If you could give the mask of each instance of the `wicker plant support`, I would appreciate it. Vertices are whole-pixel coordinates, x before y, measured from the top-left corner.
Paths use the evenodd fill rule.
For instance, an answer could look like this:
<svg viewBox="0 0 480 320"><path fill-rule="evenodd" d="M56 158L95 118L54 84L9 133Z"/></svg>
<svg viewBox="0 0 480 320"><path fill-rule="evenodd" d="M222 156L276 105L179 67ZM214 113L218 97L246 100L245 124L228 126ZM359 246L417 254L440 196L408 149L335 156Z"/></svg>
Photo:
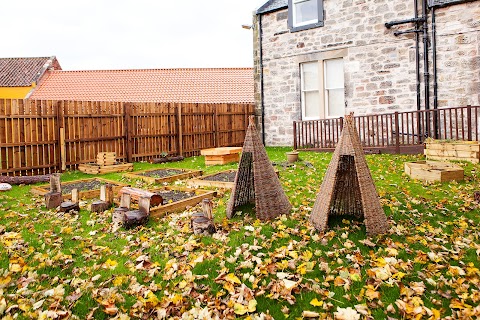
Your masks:
<svg viewBox="0 0 480 320"><path fill-rule="evenodd" d="M327 228L329 215L340 215L349 214L364 218L366 229L368 235L376 235L384 233L388 230L388 224L386 216L380 203L378 195L366 161L362 146L354 124L353 114L345 116L344 126L336 148L331 160L317 196L313 209L311 213L310 220L317 230L324 232Z"/></svg>
<svg viewBox="0 0 480 320"><path fill-rule="evenodd" d="M250 117L238 170L235 178L234 185L227 208L227 217L231 218L236 208L239 206L250 203L255 203L257 219L266 220L274 218L280 215L289 213L291 209L291 205L282 187L279 179L268 157L265 149L260 139L254 123L254 117Z"/></svg>

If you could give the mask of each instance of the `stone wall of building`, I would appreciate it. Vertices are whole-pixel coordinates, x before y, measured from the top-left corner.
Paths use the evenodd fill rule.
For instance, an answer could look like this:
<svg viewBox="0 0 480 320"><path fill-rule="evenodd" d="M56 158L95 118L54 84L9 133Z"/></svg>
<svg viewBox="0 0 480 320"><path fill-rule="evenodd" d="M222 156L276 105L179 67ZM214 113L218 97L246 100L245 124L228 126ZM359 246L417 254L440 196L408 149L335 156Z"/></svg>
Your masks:
<svg viewBox="0 0 480 320"><path fill-rule="evenodd" d="M293 145L293 121L301 119L300 84L300 62L320 60L331 55L342 55L344 59L346 112L353 112L358 115L412 110L416 109L415 37L413 33L395 36L393 32L414 28L413 24L400 25L387 30L385 22L414 18L413 1L395 0L324 0L325 14L324 27L290 33L287 24L287 8L261 15L263 71L263 93L266 141L266 145ZM479 68L480 48L479 21L480 0L437 10L437 46L439 90L439 106L479 105ZM256 19L255 63L258 115L261 115L260 90L260 61L258 15ZM423 56L420 60L421 82L421 108L424 108L423 75ZM420 35L420 52L423 52L423 41ZM433 78L429 89L433 91Z"/></svg>

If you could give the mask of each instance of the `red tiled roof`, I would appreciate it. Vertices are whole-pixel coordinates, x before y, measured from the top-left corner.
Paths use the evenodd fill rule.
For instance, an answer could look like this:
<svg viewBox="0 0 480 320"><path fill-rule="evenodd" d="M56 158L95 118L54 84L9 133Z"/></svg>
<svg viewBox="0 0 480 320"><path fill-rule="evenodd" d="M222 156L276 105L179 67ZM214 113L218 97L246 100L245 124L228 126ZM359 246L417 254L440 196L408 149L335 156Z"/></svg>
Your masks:
<svg viewBox="0 0 480 320"><path fill-rule="evenodd" d="M62 69L55 57L33 57L31 58L0 58L0 87L23 87L32 85L32 83L37 81L45 72L49 68Z"/></svg>
<svg viewBox="0 0 480 320"><path fill-rule="evenodd" d="M69 100L102 101L143 102L211 103L254 103L254 77L252 68L208 68L204 69L198 68L185 69L156 69L122 70L67 71L53 71L44 78L29 99L44 100Z"/></svg>

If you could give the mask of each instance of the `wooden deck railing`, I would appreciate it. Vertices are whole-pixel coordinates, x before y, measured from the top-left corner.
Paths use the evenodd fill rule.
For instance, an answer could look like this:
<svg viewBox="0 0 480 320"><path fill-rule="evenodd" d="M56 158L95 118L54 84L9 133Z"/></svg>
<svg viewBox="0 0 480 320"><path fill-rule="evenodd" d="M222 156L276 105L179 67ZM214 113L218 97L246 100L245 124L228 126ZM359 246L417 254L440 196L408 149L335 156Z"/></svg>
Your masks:
<svg viewBox="0 0 480 320"><path fill-rule="evenodd" d="M242 146L250 114L254 114L254 104L187 104L165 103L134 103L112 102L6 100L0 99L0 175L30 175L51 173L65 169L75 169L78 164L94 162L98 152L116 152L117 159L130 162L148 160L165 152L174 155L190 156L199 154L201 149L226 146Z"/></svg>
<svg viewBox="0 0 480 320"><path fill-rule="evenodd" d="M362 142L364 149L376 149L396 153L414 153L421 152L425 138L429 137L437 139L466 140L479 140L480 131L480 106L464 106L466 107L445 108L433 110L426 110L359 116L355 116L355 124ZM294 121L294 149L320 150L329 151L334 149L339 139L343 124L343 118L328 119L305 121Z"/></svg>

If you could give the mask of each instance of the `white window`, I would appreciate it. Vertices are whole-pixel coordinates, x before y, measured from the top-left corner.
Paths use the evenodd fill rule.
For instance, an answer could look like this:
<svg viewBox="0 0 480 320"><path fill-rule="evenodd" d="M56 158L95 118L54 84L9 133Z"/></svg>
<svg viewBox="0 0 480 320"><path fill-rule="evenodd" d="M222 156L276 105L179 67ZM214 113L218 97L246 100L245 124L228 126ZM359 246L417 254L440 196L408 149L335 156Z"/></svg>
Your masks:
<svg viewBox="0 0 480 320"><path fill-rule="evenodd" d="M293 14L293 25L294 27L317 23L318 21L318 9L317 4L318 4L317 0L292 0L293 8L292 6Z"/></svg>
<svg viewBox="0 0 480 320"><path fill-rule="evenodd" d="M323 26L323 0L288 0L289 10L289 27L291 31L296 31L303 30L315 27Z"/></svg>
<svg viewBox="0 0 480 320"><path fill-rule="evenodd" d="M302 114L302 119L309 120L325 118L340 117L344 116L345 110L344 75L343 58L333 59L302 63L301 66L301 92Z"/></svg>

